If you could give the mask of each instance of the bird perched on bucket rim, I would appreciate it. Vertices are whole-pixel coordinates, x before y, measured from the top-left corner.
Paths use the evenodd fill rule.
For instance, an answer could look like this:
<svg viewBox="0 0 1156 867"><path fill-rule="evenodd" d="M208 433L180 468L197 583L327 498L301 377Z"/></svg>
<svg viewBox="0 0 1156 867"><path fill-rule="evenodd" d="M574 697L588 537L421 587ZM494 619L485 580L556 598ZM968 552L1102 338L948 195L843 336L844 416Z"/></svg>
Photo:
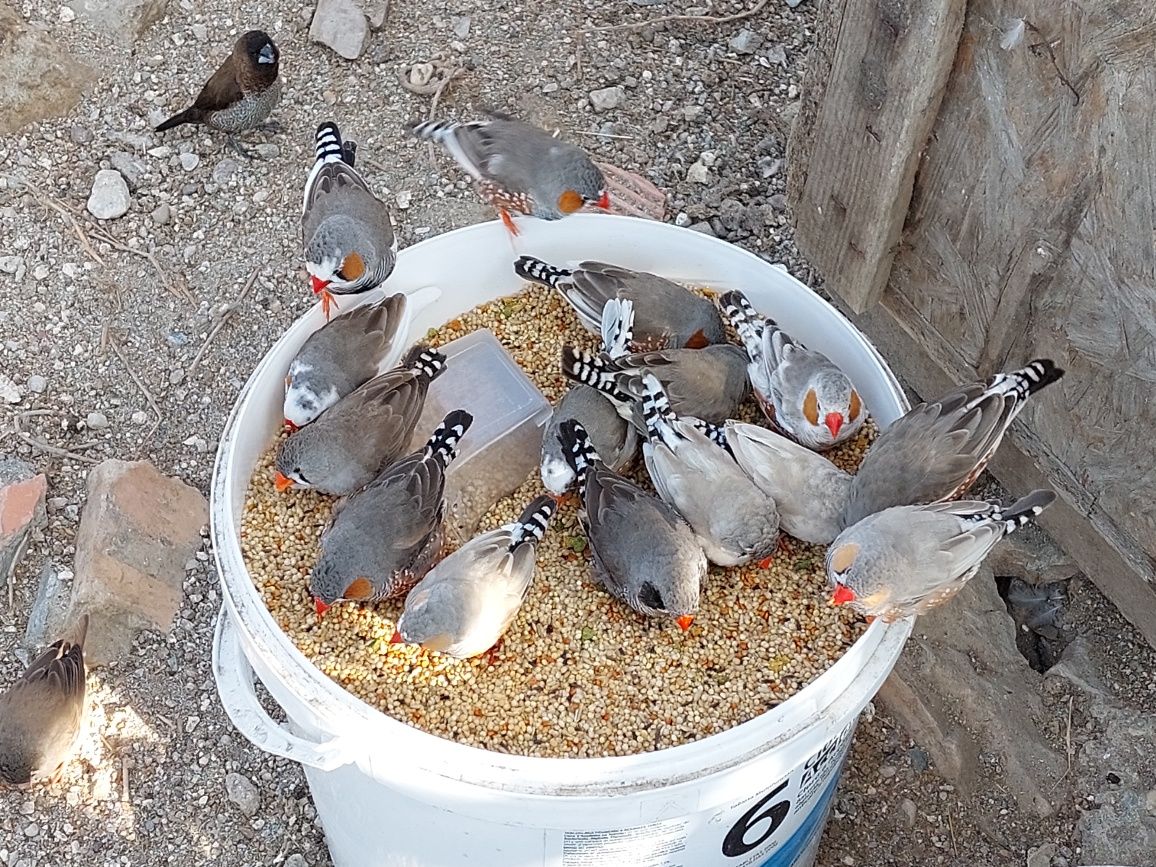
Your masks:
<svg viewBox="0 0 1156 867"><path fill-rule="evenodd" d="M356 148L353 142L344 142L336 123L327 120L318 127L315 138L315 162L307 178L303 195L302 228L305 261L313 292L321 298L324 315L328 321L331 306L336 306L334 295L355 295L374 289L389 277L396 263L397 241L388 207L371 192L363 177L354 167Z"/></svg>
<svg viewBox="0 0 1156 867"><path fill-rule="evenodd" d="M557 220L591 205L605 211L611 204L602 172L582 149L554 137L543 130L502 113L490 111L487 119L463 123L448 120L415 122L408 125L409 132L417 138L441 144L455 160L477 183L480 194L496 208L503 223L513 236L520 234L510 215L511 211L545 220Z"/></svg>
<svg viewBox="0 0 1156 867"><path fill-rule="evenodd" d="M256 128L264 124L281 97L282 84L278 76L280 52L268 34L260 30L251 30L238 37L230 54L204 86L192 105L155 127L155 132L162 132L184 124L199 123L226 133L231 147L244 157L250 156L235 138L235 134Z"/></svg>
<svg viewBox="0 0 1156 867"><path fill-rule="evenodd" d="M86 682L84 647L89 618L85 613L64 636L45 648L7 691L0 695L0 781L17 786L55 779L74 749L84 717Z"/></svg>
<svg viewBox="0 0 1156 867"><path fill-rule="evenodd" d="M923 613L951 599L977 571L983 561L1001 539L1030 522L1055 500L1054 491L1036 490L1005 507L997 501L958 501L927 505L894 507L872 514L842 532L831 545L824 560L829 583L833 587L832 604L849 605L868 616L881 616L885 622Z"/></svg>

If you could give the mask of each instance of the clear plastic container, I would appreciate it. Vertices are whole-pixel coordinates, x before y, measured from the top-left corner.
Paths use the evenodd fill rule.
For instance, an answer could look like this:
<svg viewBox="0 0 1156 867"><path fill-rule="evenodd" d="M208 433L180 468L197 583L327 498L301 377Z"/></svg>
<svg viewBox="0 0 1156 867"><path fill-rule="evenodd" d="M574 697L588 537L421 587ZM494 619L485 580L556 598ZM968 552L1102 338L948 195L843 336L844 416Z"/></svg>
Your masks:
<svg viewBox="0 0 1156 867"><path fill-rule="evenodd" d="M447 503L446 526L448 537L458 545L472 537L483 514L497 501L515 491L538 466L543 430L552 410L548 401L488 329L479 329L437 348L448 357L445 371L431 383L426 402L411 442L411 451L421 448L448 412L462 408L474 415L473 423L460 442L458 457L451 463L447 475L446 499Z"/></svg>

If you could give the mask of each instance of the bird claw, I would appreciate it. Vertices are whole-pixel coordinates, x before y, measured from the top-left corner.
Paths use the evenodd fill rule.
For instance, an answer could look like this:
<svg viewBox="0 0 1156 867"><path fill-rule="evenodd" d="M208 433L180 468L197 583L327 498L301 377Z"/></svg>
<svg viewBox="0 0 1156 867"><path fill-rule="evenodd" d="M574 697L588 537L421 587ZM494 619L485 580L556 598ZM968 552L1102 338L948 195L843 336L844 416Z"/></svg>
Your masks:
<svg viewBox="0 0 1156 867"><path fill-rule="evenodd" d="M259 126L257 129L264 132L277 133L283 132L285 128L280 122L274 121L267 121Z"/></svg>
<svg viewBox="0 0 1156 867"><path fill-rule="evenodd" d="M240 143L232 134L227 137L227 143L238 155L247 160L251 160L260 157L256 156Z"/></svg>
<svg viewBox="0 0 1156 867"><path fill-rule="evenodd" d="M487 664L491 666L496 665L503 640L500 636L497 642L484 652L483 656Z"/></svg>
<svg viewBox="0 0 1156 867"><path fill-rule="evenodd" d="M327 322L330 320L330 308L337 309L339 306L332 294L325 290L321 290L321 300L323 312Z"/></svg>
<svg viewBox="0 0 1156 867"><path fill-rule="evenodd" d="M511 216L505 208L499 210L500 217L507 230L515 237L519 236L520 232Z"/></svg>

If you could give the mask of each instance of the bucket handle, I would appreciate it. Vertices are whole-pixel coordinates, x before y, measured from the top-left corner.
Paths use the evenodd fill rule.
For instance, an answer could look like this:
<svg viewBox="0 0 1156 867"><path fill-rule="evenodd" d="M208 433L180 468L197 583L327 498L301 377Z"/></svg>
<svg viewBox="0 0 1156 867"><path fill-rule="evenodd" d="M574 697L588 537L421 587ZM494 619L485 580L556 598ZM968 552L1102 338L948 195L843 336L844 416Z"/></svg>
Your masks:
<svg viewBox="0 0 1156 867"><path fill-rule="evenodd" d="M212 664L220 698L228 716L238 731L257 747L271 754L304 764L322 771L332 771L355 760L341 743L347 739L340 736L320 743L294 735L283 725L274 720L258 702L254 685L255 673L241 646L236 626L223 606L216 623L212 652Z"/></svg>

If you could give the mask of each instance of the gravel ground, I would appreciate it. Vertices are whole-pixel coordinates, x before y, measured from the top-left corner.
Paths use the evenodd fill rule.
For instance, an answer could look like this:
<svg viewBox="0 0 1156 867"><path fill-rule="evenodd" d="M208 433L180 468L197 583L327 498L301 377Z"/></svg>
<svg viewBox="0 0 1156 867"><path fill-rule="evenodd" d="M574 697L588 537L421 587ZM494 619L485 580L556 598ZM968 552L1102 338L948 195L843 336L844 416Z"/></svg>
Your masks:
<svg viewBox="0 0 1156 867"><path fill-rule="evenodd" d="M814 2L792 9L775 0L749 21L718 25L688 22L575 36L579 28L690 10L695 0L662 3L544 0L531 4L485 0L457 6L422 0L396 7L361 59L352 65L306 39L311 6L265 0L149 2L164 13L139 39L113 37L54 3L26 0L17 13L99 70L78 107L64 118L34 124L0 140L0 259L13 273L0 273L0 373L19 389L20 402L0 408L0 451L29 457L49 474L49 523L17 574L15 607L0 606L0 683L16 675L14 656L42 565L70 568L87 463L29 448L13 425L18 412L26 434L91 459L143 456L207 492L216 436L247 374L281 331L311 303L299 261L298 200L319 119L333 115L359 144L370 182L394 201L402 245L491 216L444 158L432 169L423 149L398 135L401 122L429 114L429 101L399 87L397 70L440 54L465 64L468 73L442 95L439 112L465 117L491 105L564 130L600 159L643 174L670 194L671 218L729 238L810 278L793 247L783 195L784 145L814 19ZM118 864L327 864L324 846L300 769L255 750L230 727L216 698L208 657L212 628L220 602L207 550L188 564L185 603L171 637L142 636L128 660L91 678L92 724L80 758L55 788L0 794L0 862L7 865ZM880 714L862 727L820 864L1022 864L1029 845L1073 846L1070 817L1034 828L997 799L957 799ZM275 116L287 132L254 138L264 159L240 161L217 136L188 128L157 136L151 126L189 101L238 32L256 25L270 31L282 49L286 96ZM1152 709L1152 691L1126 686L1153 665L1115 613L1090 589L1083 623L1114 646L1106 663L1123 695ZM129 175L133 203L126 217L101 225L82 212L97 170L115 165ZM590 92L622 85L619 106L594 112ZM710 11L724 15L744 8L742 0L719 0ZM915 805L914 832L904 819Z"/></svg>

